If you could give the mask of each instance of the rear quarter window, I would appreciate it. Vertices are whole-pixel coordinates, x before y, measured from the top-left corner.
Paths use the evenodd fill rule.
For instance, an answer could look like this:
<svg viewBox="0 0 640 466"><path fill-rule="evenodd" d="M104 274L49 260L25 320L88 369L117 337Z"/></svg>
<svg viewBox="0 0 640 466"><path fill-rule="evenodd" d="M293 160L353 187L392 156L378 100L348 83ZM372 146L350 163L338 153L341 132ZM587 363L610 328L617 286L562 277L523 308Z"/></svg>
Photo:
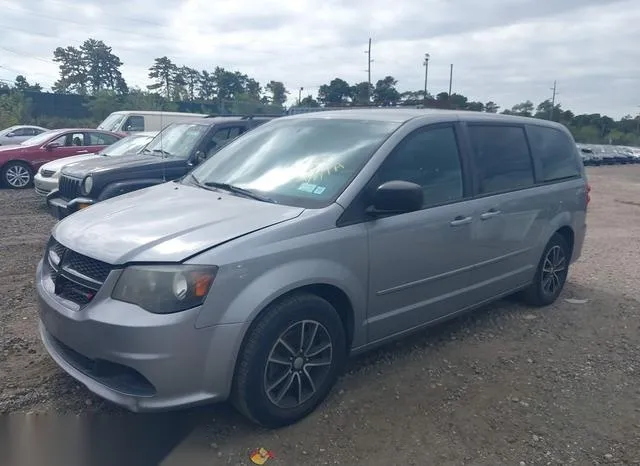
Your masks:
<svg viewBox="0 0 640 466"><path fill-rule="evenodd" d="M531 125L527 127L527 133L533 156L539 161L541 181L548 182L580 176L580 167L575 144L568 135L561 131L553 128Z"/></svg>

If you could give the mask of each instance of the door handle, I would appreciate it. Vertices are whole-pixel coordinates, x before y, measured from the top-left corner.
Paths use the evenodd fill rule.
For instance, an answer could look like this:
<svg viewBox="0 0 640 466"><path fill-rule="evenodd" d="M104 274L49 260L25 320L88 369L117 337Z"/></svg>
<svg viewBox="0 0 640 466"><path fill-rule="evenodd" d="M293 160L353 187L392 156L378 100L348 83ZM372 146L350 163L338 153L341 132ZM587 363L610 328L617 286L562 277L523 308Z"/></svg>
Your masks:
<svg viewBox="0 0 640 466"><path fill-rule="evenodd" d="M454 227L463 225L471 223L472 219L472 217L457 216L455 219L450 222L450 226Z"/></svg>
<svg viewBox="0 0 640 466"><path fill-rule="evenodd" d="M490 210L480 215L481 220L487 220L501 214L501 211L494 209L490 209Z"/></svg>

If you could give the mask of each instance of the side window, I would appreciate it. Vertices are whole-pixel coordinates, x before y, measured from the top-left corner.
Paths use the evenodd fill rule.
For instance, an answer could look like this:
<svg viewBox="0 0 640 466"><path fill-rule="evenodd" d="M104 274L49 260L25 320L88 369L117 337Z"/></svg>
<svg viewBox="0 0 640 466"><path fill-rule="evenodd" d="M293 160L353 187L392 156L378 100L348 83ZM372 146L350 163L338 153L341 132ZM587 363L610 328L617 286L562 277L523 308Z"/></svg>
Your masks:
<svg viewBox="0 0 640 466"><path fill-rule="evenodd" d="M17 137L18 136L26 136L28 135L27 130L26 128L19 128L11 132L12 135Z"/></svg>
<svg viewBox="0 0 640 466"><path fill-rule="evenodd" d="M531 125L527 127L527 132L534 157L539 160L542 172L541 176L543 181L551 181L578 176L580 172L579 162L576 156L576 147L574 143L567 135L560 131L552 128ZM586 149L582 149L583 152L588 153L593 152Z"/></svg>
<svg viewBox="0 0 640 466"><path fill-rule="evenodd" d="M244 128L242 127L230 127L229 130L228 139L233 139L240 135L243 132Z"/></svg>
<svg viewBox="0 0 640 466"><path fill-rule="evenodd" d="M388 181L399 180L413 182L423 187L424 201L423 207L430 207L463 199L463 181L460 156L454 128L449 126L423 130L419 130L406 137L383 164L378 172L376 181L380 184Z"/></svg>
<svg viewBox="0 0 640 466"><path fill-rule="evenodd" d="M84 146L84 133L68 133L59 137L52 141L52 143L60 144L58 145L62 146Z"/></svg>
<svg viewBox="0 0 640 466"><path fill-rule="evenodd" d="M127 120L124 126L124 131L130 131L134 132L139 131L144 131L145 127L145 122L143 116L135 115L131 115Z"/></svg>
<svg viewBox="0 0 640 466"><path fill-rule="evenodd" d="M106 146L110 145L114 143L118 140L115 136L109 134L92 132L93 133L88 133L89 145L93 146L97 145L102 146Z"/></svg>
<svg viewBox="0 0 640 466"><path fill-rule="evenodd" d="M215 129L214 130L213 134L208 137L206 142L204 146L204 153L207 158L214 154L216 152L225 144L230 140L242 133L243 127L225 127L227 128Z"/></svg>
<svg viewBox="0 0 640 466"><path fill-rule="evenodd" d="M38 135L43 133L44 131L45 130L34 128L31 130L33 131L33 135Z"/></svg>
<svg viewBox="0 0 640 466"><path fill-rule="evenodd" d="M534 185L534 177L531 158L525 134L524 128L516 126L494 126L470 125L468 129L476 163L480 194L487 194L524 188Z"/></svg>

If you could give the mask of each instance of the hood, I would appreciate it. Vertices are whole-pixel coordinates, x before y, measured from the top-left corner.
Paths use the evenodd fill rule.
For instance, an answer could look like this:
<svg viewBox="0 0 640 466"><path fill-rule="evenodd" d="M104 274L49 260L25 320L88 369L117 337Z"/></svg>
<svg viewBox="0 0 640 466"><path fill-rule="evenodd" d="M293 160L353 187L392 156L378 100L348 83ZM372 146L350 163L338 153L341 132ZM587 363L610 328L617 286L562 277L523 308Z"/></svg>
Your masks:
<svg viewBox="0 0 640 466"><path fill-rule="evenodd" d="M0 156L1 156L6 153L8 153L14 155L17 153L23 153L28 152L34 148L31 147L23 146L20 144L16 144L18 145L4 145L0 146Z"/></svg>
<svg viewBox="0 0 640 466"><path fill-rule="evenodd" d="M163 159L157 156L132 154L113 157L100 157L100 159L93 159L80 162L64 169L64 174L72 177L81 178L90 173L98 175L102 172L121 169L128 170L135 168L142 168L154 165L162 166L163 160L168 163L168 159Z"/></svg>
<svg viewBox="0 0 640 466"><path fill-rule="evenodd" d="M82 161L94 159L100 157L100 158L105 158L96 154L80 154L78 155L66 157L59 159L54 160L45 164L40 168L43 170L49 170L57 172L63 167L72 163L76 163Z"/></svg>
<svg viewBox="0 0 640 466"><path fill-rule="evenodd" d="M54 227L53 234L57 241L81 254L115 265L131 262L179 262L199 252L258 230L295 218L303 212L303 208L266 203L221 192L169 182L107 200L75 213L61 221Z"/></svg>

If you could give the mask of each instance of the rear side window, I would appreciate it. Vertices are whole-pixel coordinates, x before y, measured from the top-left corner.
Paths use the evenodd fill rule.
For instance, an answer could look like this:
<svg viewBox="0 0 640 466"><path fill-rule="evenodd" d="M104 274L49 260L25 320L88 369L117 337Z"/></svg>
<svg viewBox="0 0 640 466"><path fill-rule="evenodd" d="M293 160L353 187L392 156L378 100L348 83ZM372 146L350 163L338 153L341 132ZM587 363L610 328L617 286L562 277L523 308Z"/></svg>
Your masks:
<svg viewBox="0 0 640 466"><path fill-rule="evenodd" d="M524 128L517 126L496 126L470 125L468 129L475 158L480 194L487 194L525 188L534 185L534 176L531 157L525 134Z"/></svg>
<svg viewBox="0 0 640 466"><path fill-rule="evenodd" d="M113 135L102 133L93 132L89 134L89 145L94 146L94 145L103 146L101 145L107 146L112 144L119 140Z"/></svg>
<svg viewBox="0 0 640 466"><path fill-rule="evenodd" d="M527 127L527 132L534 157L539 160L541 169L541 179L546 182L580 176L580 169L576 155L576 147L573 141L564 133L556 129L532 125ZM589 149L581 149L585 153L593 153Z"/></svg>

